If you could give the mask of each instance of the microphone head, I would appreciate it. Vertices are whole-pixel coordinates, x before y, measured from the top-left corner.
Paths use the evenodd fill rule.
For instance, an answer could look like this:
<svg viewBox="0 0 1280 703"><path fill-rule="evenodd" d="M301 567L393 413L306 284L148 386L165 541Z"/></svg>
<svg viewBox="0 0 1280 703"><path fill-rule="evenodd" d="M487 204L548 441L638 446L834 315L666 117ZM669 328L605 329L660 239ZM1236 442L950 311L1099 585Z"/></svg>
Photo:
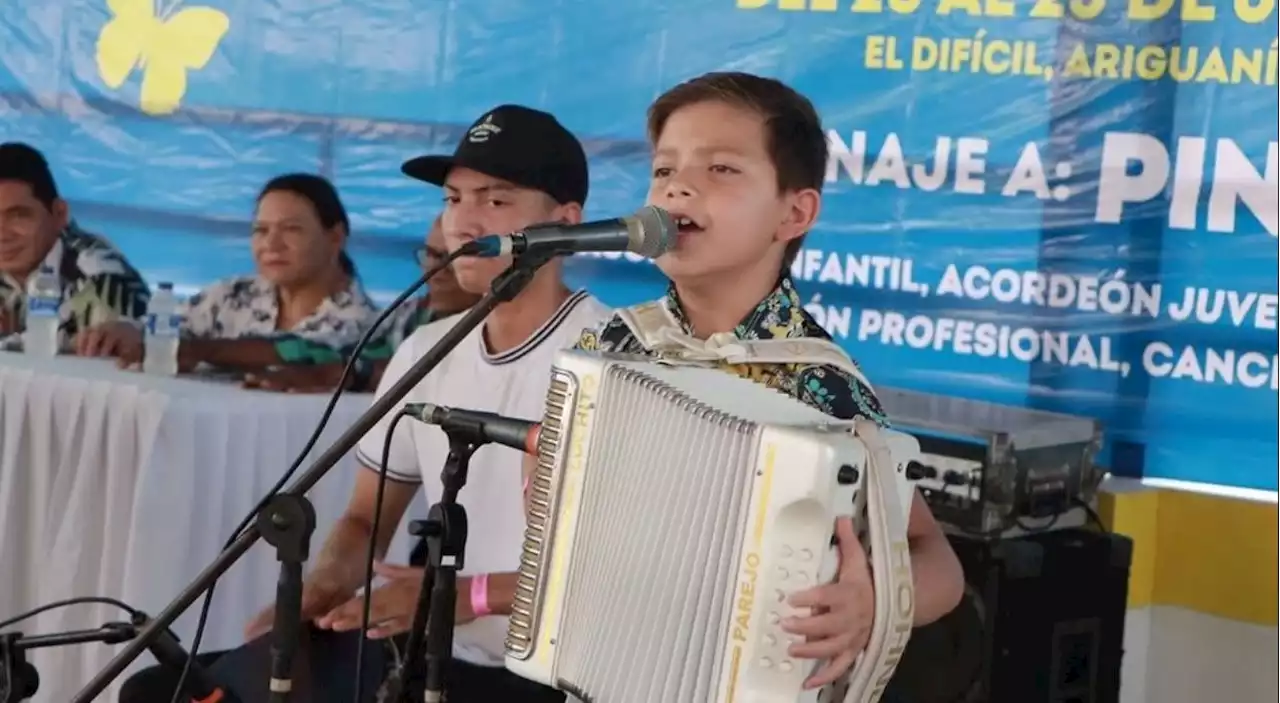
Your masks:
<svg viewBox="0 0 1280 703"><path fill-rule="evenodd" d="M632 216L626 219L628 227L629 239L628 249L647 258L654 259L672 249L677 242L678 228L672 217L663 209L653 206L644 206Z"/></svg>

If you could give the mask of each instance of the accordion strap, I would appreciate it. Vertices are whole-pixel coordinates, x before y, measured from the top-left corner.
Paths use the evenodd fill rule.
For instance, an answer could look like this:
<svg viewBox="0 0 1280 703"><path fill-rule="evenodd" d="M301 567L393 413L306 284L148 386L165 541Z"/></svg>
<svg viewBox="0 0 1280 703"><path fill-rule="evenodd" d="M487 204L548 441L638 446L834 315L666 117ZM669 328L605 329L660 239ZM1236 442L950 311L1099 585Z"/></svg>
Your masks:
<svg viewBox="0 0 1280 703"><path fill-rule="evenodd" d="M694 362L709 362L733 365L748 364L800 364L833 366L846 372L869 389L873 387L845 351L828 339L798 338L759 340L740 339L729 333L719 333L700 341L684 331L662 302L651 302L620 310L618 315L644 347L661 359Z"/></svg>
<svg viewBox="0 0 1280 703"><path fill-rule="evenodd" d="M847 677L847 688L840 699L845 703L876 703L883 693L901 657L912 630L914 618L914 591L907 532L910 505L899 485L905 478L898 475L897 468L881 430L874 422L859 417L855 422L855 433L867 447L870 457L864 490L867 496L866 536L875 595L875 612L871 635L866 648Z"/></svg>

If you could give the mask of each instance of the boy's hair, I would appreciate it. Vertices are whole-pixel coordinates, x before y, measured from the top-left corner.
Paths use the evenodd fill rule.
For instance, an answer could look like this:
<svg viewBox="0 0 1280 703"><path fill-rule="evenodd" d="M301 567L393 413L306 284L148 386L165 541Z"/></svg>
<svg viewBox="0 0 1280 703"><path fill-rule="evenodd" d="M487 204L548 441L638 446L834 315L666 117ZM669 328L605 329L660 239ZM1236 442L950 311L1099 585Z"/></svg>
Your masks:
<svg viewBox="0 0 1280 703"><path fill-rule="evenodd" d="M669 118L679 109L702 102L717 101L754 111L765 121L766 148L777 173L779 192L807 189L822 190L827 169L828 145L819 115L811 102L804 96L781 81L740 72L713 72L691 79L672 88L656 99L648 111L647 130L650 141L656 144ZM789 242L785 250L780 273L786 274L804 242L802 236Z"/></svg>

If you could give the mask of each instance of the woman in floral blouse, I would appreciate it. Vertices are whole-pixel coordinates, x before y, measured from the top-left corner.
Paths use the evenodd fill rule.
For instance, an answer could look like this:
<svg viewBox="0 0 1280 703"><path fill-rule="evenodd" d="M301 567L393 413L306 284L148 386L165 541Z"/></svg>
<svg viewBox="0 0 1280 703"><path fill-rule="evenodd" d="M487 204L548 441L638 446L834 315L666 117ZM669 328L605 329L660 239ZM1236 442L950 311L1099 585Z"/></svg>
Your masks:
<svg viewBox="0 0 1280 703"><path fill-rule="evenodd" d="M339 350L352 346L377 316L377 308L363 291L353 264L344 249L351 225L335 187L322 177L308 174L289 174L270 180L257 199L251 244L257 274L220 281L193 296L184 307L183 338L179 348L179 367L187 371L201 363L230 369L255 370L291 362L279 353L281 338L301 338ZM119 323L98 327L80 340L81 354L116 356L126 365L140 362L143 350L142 333L137 326Z"/></svg>

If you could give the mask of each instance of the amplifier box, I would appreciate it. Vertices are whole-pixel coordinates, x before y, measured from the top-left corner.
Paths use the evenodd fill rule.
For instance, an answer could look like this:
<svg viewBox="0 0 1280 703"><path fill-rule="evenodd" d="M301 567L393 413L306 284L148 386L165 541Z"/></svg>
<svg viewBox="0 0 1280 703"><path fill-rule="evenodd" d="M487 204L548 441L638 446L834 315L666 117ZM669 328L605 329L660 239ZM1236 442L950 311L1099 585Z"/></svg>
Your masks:
<svg viewBox="0 0 1280 703"><path fill-rule="evenodd" d="M1071 509L1090 502L1103 473L1093 462L1102 440L1100 425L1094 419L883 387L877 394L896 429L910 433L919 440L922 454L919 464L912 467L911 476L937 520L950 532L990 537L1026 527L1024 519L1056 521Z"/></svg>

